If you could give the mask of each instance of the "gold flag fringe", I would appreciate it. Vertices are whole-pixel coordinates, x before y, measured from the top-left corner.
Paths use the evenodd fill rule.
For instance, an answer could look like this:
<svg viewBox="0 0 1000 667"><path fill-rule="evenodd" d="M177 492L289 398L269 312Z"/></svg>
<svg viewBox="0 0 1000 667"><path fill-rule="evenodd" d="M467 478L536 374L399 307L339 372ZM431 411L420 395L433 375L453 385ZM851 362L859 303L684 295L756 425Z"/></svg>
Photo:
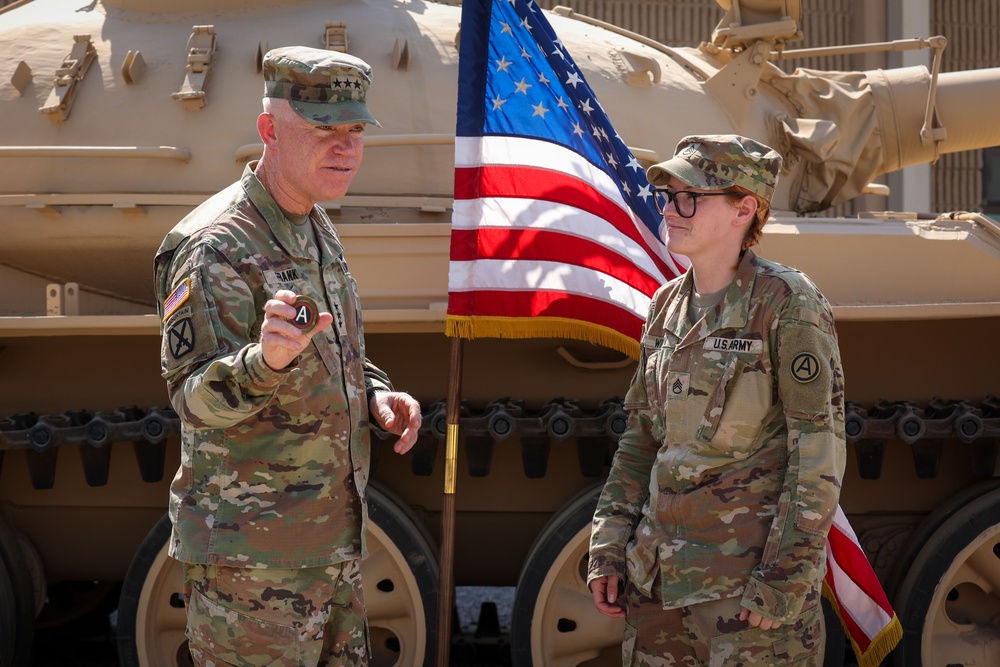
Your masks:
<svg viewBox="0 0 1000 667"><path fill-rule="evenodd" d="M845 626L845 633L851 642L859 667L879 667L897 645L903 639L903 628L894 612L890 623L873 638L866 652L862 651ZM836 598L825 580L823 586L823 594L831 604L843 626L843 613L838 604Z"/></svg>
<svg viewBox="0 0 1000 667"><path fill-rule="evenodd" d="M613 349L627 355L634 360L639 358L639 345L637 341L613 329L573 319L546 317L521 318L517 317L488 317L448 315L446 321L446 336L469 339L482 338L526 339L531 338L567 338L585 341Z"/></svg>

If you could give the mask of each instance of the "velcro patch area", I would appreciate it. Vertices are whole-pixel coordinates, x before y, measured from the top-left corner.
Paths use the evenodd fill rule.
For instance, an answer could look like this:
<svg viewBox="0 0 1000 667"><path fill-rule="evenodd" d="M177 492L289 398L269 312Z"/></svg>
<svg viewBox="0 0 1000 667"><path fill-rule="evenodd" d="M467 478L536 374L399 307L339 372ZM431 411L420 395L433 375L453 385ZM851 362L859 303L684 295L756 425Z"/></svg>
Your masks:
<svg viewBox="0 0 1000 667"><path fill-rule="evenodd" d="M191 294L191 282L190 278L185 278L164 301L163 311L164 313L162 322L165 322L188 300Z"/></svg>

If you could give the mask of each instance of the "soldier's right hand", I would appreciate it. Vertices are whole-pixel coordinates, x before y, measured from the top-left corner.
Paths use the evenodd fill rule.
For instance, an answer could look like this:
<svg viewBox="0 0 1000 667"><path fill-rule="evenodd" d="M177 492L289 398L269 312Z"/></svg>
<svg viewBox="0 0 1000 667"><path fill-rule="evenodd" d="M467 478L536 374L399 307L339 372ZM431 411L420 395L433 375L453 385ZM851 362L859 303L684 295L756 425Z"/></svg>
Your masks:
<svg viewBox="0 0 1000 667"><path fill-rule="evenodd" d="M626 617L626 610L623 604L618 601L620 596L619 585L619 577L612 575L598 578L589 583L595 606L599 612L609 617L622 618Z"/></svg>
<svg viewBox="0 0 1000 667"><path fill-rule="evenodd" d="M264 305L264 321L261 328L261 344L263 357L268 366L275 370L282 370L294 360L310 342L313 336L327 327L333 322L333 316L327 312L319 313L316 325L306 333L291 323L296 316L296 311L292 304L296 303L297 295L289 290L280 290Z"/></svg>

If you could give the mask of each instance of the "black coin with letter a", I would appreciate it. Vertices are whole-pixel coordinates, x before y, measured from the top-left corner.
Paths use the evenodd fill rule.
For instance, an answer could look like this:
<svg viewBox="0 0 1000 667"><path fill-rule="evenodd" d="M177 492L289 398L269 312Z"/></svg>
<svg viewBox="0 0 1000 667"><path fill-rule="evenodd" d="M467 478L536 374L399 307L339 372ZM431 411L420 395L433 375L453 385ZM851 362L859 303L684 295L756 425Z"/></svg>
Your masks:
<svg viewBox="0 0 1000 667"><path fill-rule="evenodd" d="M295 309L295 314L289 321L304 333L309 333L316 325L318 321L320 311L317 302L313 299L307 296L299 295L291 306Z"/></svg>

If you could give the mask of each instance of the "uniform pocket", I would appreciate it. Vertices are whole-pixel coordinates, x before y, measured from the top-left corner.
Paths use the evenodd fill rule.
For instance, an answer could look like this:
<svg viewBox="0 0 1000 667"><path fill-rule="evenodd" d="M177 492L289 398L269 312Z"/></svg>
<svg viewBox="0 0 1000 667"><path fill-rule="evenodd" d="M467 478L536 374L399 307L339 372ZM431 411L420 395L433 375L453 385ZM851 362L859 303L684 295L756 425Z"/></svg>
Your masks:
<svg viewBox="0 0 1000 667"><path fill-rule="evenodd" d="M794 625L784 625L777 630L761 630L757 628L749 628L736 632L713 637L710 643L711 648L710 667L813 667L819 663L820 652L824 645L817 609L803 610L803 615Z"/></svg>
<svg viewBox="0 0 1000 667"><path fill-rule="evenodd" d="M779 665L785 667L787 663L775 654L775 643L779 644L779 650L784 642L780 640L776 642L773 634L769 631L763 631L758 628L750 628L741 631L714 637L710 640L710 652L709 667L773 667Z"/></svg>
<svg viewBox="0 0 1000 667"><path fill-rule="evenodd" d="M249 667L277 663L291 665L301 665L298 633L294 628L253 617L230 609L209 598L199 590L193 590L187 601L187 635L191 645L192 653L201 653L211 662L213 658L228 664Z"/></svg>
<svg viewBox="0 0 1000 667"><path fill-rule="evenodd" d="M703 416L702 425L696 433L696 437L703 442L711 442L718 430L726 405L727 397L732 394L746 364L747 363L734 355L724 367L718 382L709 398L706 410Z"/></svg>

